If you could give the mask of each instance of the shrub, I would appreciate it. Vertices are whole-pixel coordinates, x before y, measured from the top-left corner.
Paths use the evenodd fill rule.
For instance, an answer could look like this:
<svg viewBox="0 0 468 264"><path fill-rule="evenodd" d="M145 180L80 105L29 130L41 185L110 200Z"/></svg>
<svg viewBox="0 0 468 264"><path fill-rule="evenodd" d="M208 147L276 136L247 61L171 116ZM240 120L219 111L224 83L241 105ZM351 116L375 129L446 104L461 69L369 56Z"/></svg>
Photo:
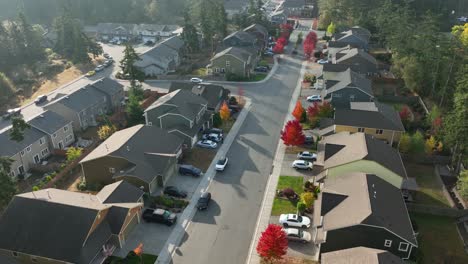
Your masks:
<svg viewBox="0 0 468 264"><path fill-rule="evenodd" d="M50 182L52 180L52 176L48 175L45 177L45 181L48 182Z"/></svg>
<svg viewBox="0 0 468 264"><path fill-rule="evenodd" d="M39 186L33 186L32 191L39 191L40 190Z"/></svg>
<svg viewBox="0 0 468 264"><path fill-rule="evenodd" d="M305 204L307 208L311 208L314 202L315 198L313 194L314 193L309 192L305 192L301 194L301 201Z"/></svg>
<svg viewBox="0 0 468 264"><path fill-rule="evenodd" d="M222 124L222 120L219 112L216 112L213 116L213 126L219 128Z"/></svg>
<svg viewBox="0 0 468 264"><path fill-rule="evenodd" d="M229 105L237 105L238 103L237 98L235 96L231 96L229 99Z"/></svg>
<svg viewBox="0 0 468 264"><path fill-rule="evenodd" d="M306 209L306 204L301 201L297 203L297 210L299 214L303 214Z"/></svg>
<svg viewBox="0 0 468 264"><path fill-rule="evenodd" d="M282 193L283 193L283 194L286 198L291 199L297 197L297 195L293 189L291 188L285 188Z"/></svg>
<svg viewBox="0 0 468 264"><path fill-rule="evenodd" d="M150 206L154 208L158 207L159 206L164 206L168 208L179 208L183 209L187 206L189 202L185 200L177 199L164 195L159 195L161 196L150 197Z"/></svg>
<svg viewBox="0 0 468 264"><path fill-rule="evenodd" d="M78 190L83 191L85 191L87 188L86 182L87 181L83 180L80 182L76 184L78 185L76 185Z"/></svg>

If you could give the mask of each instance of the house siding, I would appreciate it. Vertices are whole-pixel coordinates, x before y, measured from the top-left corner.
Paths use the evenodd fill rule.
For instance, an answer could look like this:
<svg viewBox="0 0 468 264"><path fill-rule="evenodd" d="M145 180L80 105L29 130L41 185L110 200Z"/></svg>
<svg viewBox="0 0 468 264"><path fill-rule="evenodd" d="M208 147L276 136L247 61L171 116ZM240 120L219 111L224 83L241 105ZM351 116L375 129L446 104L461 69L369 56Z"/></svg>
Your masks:
<svg viewBox="0 0 468 264"><path fill-rule="evenodd" d="M115 168L115 172L118 172L123 169L127 168L131 165L128 161L122 158L109 156L99 158L81 163L82 171L87 183L100 184L109 184L114 182L115 180L112 178L114 174L110 172L109 168Z"/></svg>
<svg viewBox="0 0 468 264"><path fill-rule="evenodd" d="M18 167L23 166L26 177L27 172L36 164L34 158L37 154L39 158L39 162L47 158L51 155L52 149L50 148L49 141L46 134L42 137L43 142L42 146L39 140L35 142L30 145L31 149L28 153L27 148L23 149L25 155L21 156L20 152L10 157L13 161L11 165L11 171L14 171L15 175L14 179L17 179L19 174ZM43 156L41 152L45 149L48 149L48 153Z"/></svg>
<svg viewBox="0 0 468 264"><path fill-rule="evenodd" d="M53 134L48 136L49 138L49 145L51 150L54 149L60 149L59 146L59 142L62 142L64 148L72 144L75 140L75 136L73 131L73 127L71 123L70 123L56 131L54 134L56 134L56 137L53 136ZM66 138L70 136L72 138L67 141ZM65 133L64 128L65 127L69 128L68 129Z"/></svg>
<svg viewBox="0 0 468 264"><path fill-rule="evenodd" d="M175 126L184 126L188 128L191 128L190 123L190 121L183 117L183 116L175 114L168 114L163 116L162 116L153 122L153 126L157 126L162 128L165 129L169 129ZM162 127L160 126L162 123Z"/></svg>
<svg viewBox="0 0 468 264"><path fill-rule="evenodd" d="M328 173L326 177L329 178L335 177L351 172L362 172L368 174L373 174L393 185L398 188L402 188L401 187L403 180L403 178L397 174L382 166L376 162L367 160L360 160L358 161L349 163L328 169Z"/></svg>
<svg viewBox="0 0 468 264"><path fill-rule="evenodd" d="M50 111L51 111L63 117L63 118L72 122L73 130L76 131L80 131L81 127L78 113L77 113L73 111L67 107L59 103L53 103L55 104L48 105L43 108Z"/></svg>
<svg viewBox="0 0 468 264"><path fill-rule="evenodd" d="M383 228L361 225L357 225L350 227L328 231L327 234L326 242L321 245L321 253L324 253L339 250L357 247L361 246L366 247L386 250L402 258L408 258L410 252L411 244L406 252L400 251L398 250L400 242L408 242L403 239ZM385 247L385 240L391 240L392 242L390 247Z"/></svg>
<svg viewBox="0 0 468 264"><path fill-rule="evenodd" d="M402 131L386 130L384 129L382 134L376 134L376 130L380 128L364 128L364 133L370 135L371 135L378 139L385 140L391 144L399 142L402 134L403 133ZM335 133L338 133L343 131L347 131L353 133L358 132L358 127L340 125L336 124L338 125L335 125Z"/></svg>
<svg viewBox="0 0 468 264"><path fill-rule="evenodd" d="M64 261L55 260L37 256L33 256L25 253L17 252L17 257L13 256L13 251L8 250L0 249L0 255L4 256L8 258L13 259L17 261L22 264L64 264L68 263ZM37 261L33 261L34 258Z"/></svg>
<svg viewBox="0 0 468 264"><path fill-rule="evenodd" d="M242 61L237 58L230 55L225 55L220 57L213 60L212 61L212 67L213 73L222 73L220 69L225 69L225 73L230 73L245 77L245 76L249 75L248 74L249 69L246 63ZM226 61L230 61L230 65L226 67ZM219 69L219 72L215 72L217 71L214 69Z"/></svg>
<svg viewBox="0 0 468 264"><path fill-rule="evenodd" d="M369 102L373 101L373 97L366 93L356 88L354 88L348 87L328 94L324 97L327 101L328 99L332 105L337 108L342 108L349 107L349 103L353 101L358 102Z"/></svg>

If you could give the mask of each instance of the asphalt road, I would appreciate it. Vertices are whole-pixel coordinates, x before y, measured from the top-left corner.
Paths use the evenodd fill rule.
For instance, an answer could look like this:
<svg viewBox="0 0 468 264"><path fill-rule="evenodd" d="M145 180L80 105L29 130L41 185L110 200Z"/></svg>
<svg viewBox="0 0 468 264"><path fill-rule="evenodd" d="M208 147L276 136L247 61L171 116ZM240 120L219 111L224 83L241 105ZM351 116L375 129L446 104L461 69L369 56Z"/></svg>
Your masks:
<svg viewBox="0 0 468 264"><path fill-rule="evenodd" d="M302 60L287 58L283 58L275 74L267 82L260 84L243 84L245 95L252 99L252 108L245 121L227 155L230 160L230 165L226 171L217 174L209 189L213 198L213 203L207 211L196 213L179 248L175 252L172 263L188 263L199 264L213 263L234 264L245 263L261 205L267 180L271 172L274 155L279 141L280 133L288 109L292 94L299 77ZM239 87L228 87L235 94Z"/></svg>

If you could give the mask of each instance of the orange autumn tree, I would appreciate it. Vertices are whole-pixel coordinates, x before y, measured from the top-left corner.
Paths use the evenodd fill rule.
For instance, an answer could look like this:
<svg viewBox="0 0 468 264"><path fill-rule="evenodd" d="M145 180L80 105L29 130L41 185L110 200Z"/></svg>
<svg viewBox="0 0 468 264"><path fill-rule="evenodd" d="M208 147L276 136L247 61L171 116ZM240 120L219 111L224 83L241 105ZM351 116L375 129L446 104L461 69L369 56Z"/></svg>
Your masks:
<svg viewBox="0 0 468 264"><path fill-rule="evenodd" d="M292 115L296 118L296 120L300 121L302 118L303 114L305 110L302 106L301 102L299 101L297 101L296 105L293 112L292 111Z"/></svg>
<svg viewBox="0 0 468 264"><path fill-rule="evenodd" d="M222 106L221 107L219 112L220 114L221 119L224 121L225 121L229 120L230 116L230 110L226 102L223 102Z"/></svg>

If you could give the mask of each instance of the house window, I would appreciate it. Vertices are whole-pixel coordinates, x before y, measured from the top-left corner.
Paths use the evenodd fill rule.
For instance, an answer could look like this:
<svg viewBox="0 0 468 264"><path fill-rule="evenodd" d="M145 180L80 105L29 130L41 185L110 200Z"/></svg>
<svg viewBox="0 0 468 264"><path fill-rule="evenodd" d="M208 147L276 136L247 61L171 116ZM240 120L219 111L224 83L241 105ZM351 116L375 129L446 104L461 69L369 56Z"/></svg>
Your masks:
<svg viewBox="0 0 468 264"><path fill-rule="evenodd" d="M404 242L400 242L399 247L399 251L402 251L407 252L409 247L409 244Z"/></svg>
<svg viewBox="0 0 468 264"><path fill-rule="evenodd" d="M350 97L350 101L354 101L355 100L355 96L354 95L350 95L349 99Z"/></svg>
<svg viewBox="0 0 468 264"><path fill-rule="evenodd" d="M33 160L34 158L34 163L36 164L40 163L40 159L39 154L35 154L37 155L34 155Z"/></svg>
<svg viewBox="0 0 468 264"><path fill-rule="evenodd" d="M384 246L387 247L391 247L392 243L392 240L385 240Z"/></svg>
<svg viewBox="0 0 468 264"><path fill-rule="evenodd" d="M41 154L44 158L48 153L49 155L49 151L48 148L43 149L41 152Z"/></svg>
<svg viewBox="0 0 468 264"><path fill-rule="evenodd" d="M68 130L68 125L64 127L63 128L64 132L67 132Z"/></svg>
<svg viewBox="0 0 468 264"><path fill-rule="evenodd" d="M14 257L18 257L18 253L16 252L12 252L12 254Z"/></svg>
<svg viewBox="0 0 468 264"><path fill-rule="evenodd" d="M220 69L219 68L215 68L215 73L219 73L220 71Z"/></svg>
<svg viewBox="0 0 468 264"><path fill-rule="evenodd" d="M221 73L225 73L225 68L221 68Z"/></svg>
<svg viewBox="0 0 468 264"><path fill-rule="evenodd" d="M23 151L20 152L21 156L24 156L25 152Z"/></svg>
<svg viewBox="0 0 468 264"><path fill-rule="evenodd" d="M230 61L226 61L226 67L229 67L230 65Z"/></svg>
<svg viewBox="0 0 468 264"><path fill-rule="evenodd" d="M376 132L376 134L380 135L383 134L383 130L381 129L377 129Z"/></svg>
<svg viewBox="0 0 468 264"><path fill-rule="evenodd" d="M53 135L53 138L56 138L57 136L57 134L55 132Z"/></svg>
<svg viewBox="0 0 468 264"><path fill-rule="evenodd" d="M73 139L73 136L72 135L68 135L65 139L65 140L67 143Z"/></svg>
<svg viewBox="0 0 468 264"><path fill-rule="evenodd" d="M10 173L11 177L15 177L16 175L15 176L15 172L13 169Z"/></svg>
<svg viewBox="0 0 468 264"><path fill-rule="evenodd" d="M31 152L31 146L28 146L26 149L27 152Z"/></svg>
<svg viewBox="0 0 468 264"><path fill-rule="evenodd" d="M39 141L40 145L43 145L44 143L44 138L41 138Z"/></svg>
<svg viewBox="0 0 468 264"><path fill-rule="evenodd" d="M17 168L19 175L24 175L25 171L23 166L21 165Z"/></svg>
<svg viewBox="0 0 468 264"><path fill-rule="evenodd" d="M148 122L148 126L152 126L152 122Z"/></svg>
<svg viewBox="0 0 468 264"><path fill-rule="evenodd" d="M115 168L111 167L109 169L110 174L111 173L115 173Z"/></svg>
<svg viewBox="0 0 468 264"><path fill-rule="evenodd" d="M364 132L365 130L365 128L360 128L362 127L358 128L358 132Z"/></svg>

